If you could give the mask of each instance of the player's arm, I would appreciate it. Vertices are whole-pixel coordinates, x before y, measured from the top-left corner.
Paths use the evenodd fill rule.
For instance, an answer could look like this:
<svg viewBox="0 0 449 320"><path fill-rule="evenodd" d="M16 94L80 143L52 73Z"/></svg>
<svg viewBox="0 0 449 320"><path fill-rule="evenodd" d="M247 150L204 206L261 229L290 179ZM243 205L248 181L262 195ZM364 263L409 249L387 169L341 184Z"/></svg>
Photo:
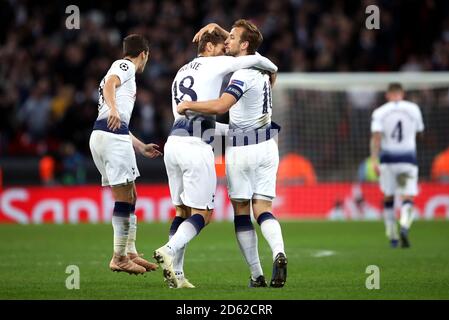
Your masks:
<svg viewBox="0 0 449 320"><path fill-rule="evenodd" d="M188 110L190 110L206 114L222 114L227 112L238 100L231 94L224 92L220 98L214 100L202 101L183 101L177 106L177 110L179 114L184 114Z"/></svg>
<svg viewBox="0 0 449 320"><path fill-rule="evenodd" d="M155 158L162 155L162 153L158 150L159 146L151 143L147 144L144 143L137 138L130 132L129 133L129 134L132 140L133 147L138 151L144 156L150 158Z"/></svg>
<svg viewBox="0 0 449 320"><path fill-rule="evenodd" d="M374 170L378 176L380 175L379 164L379 156L381 143L382 133L380 132L372 132L370 142L370 155Z"/></svg>
<svg viewBox="0 0 449 320"><path fill-rule="evenodd" d="M239 56L240 57L223 56L215 57L221 60L216 63L216 67L224 74L232 73L240 69L250 68L252 67L260 69L267 71L271 73L276 73L278 70L277 66L267 58L260 55L256 53L255 55Z"/></svg>
<svg viewBox="0 0 449 320"><path fill-rule="evenodd" d="M229 36L229 32L217 24L215 23L209 23L209 24L199 30L195 35L192 41L194 43L199 42L199 41L204 33L211 32L215 30L216 30L221 33L227 38Z"/></svg>
<svg viewBox="0 0 449 320"><path fill-rule="evenodd" d="M378 161L380 150L381 141L382 133L380 132L373 132L371 136L370 145L370 155L373 161Z"/></svg>
<svg viewBox="0 0 449 320"><path fill-rule="evenodd" d="M106 104L109 106L110 110L109 115L107 121L107 125L110 130L114 131L120 128L121 124L121 120L118 111L116 103L116 88L120 86L121 84L120 78L116 75L110 75L106 80L103 89L103 93Z"/></svg>

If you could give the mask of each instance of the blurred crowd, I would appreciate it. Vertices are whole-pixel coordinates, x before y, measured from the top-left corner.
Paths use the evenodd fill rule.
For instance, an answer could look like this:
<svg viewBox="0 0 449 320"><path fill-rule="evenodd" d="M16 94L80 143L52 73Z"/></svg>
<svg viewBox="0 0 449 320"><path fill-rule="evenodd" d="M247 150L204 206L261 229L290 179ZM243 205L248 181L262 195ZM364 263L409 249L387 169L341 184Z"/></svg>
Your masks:
<svg viewBox="0 0 449 320"><path fill-rule="evenodd" d="M143 33L150 41L150 60L144 73L137 77L138 94L131 124L132 131L145 141L163 144L172 123L171 96L170 89L172 78L182 65L196 55L196 46L190 41L197 30L208 22L215 22L229 29L234 21L240 18L250 19L258 25L264 36L264 42L259 52L273 60L279 67L279 72L356 71L432 71L449 70L449 1L439 0L408 1L388 0L353 1L337 0L288 0L266 1L251 0L223 1L216 0L204 1L187 0L75 1L71 3L53 0L44 3L28 0L5 0L0 3L0 153L4 156L41 156L55 154L63 158L77 158L89 156L88 141L92 126L97 114L98 85L113 60L121 57L121 40L129 33ZM78 31L65 28L66 6L70 4L77 4L81 12L81 27ZM365 25L365 7L374 3L380 7L380 30L366 30Z"/></svg>

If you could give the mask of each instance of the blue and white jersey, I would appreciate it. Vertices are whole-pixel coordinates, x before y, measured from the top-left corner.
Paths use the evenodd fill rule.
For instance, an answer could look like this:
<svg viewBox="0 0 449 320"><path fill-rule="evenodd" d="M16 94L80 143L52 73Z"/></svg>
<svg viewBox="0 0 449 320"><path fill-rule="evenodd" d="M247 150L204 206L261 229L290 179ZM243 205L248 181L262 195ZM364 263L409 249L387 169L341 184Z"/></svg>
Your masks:
<svg viewBox="0 0 449 320"><path fill-rule="evenodd" d="M179 70L172 84L172 107L174 118L175 118L172 130L171 135L186 136L184 135L202 137L205 130L215 128L215 116L188 111L186 116L178 114L177 109L177 105L182 101L204 101L218 99L223 79L228 74L243 68L255 67L266 70L270 72L276 72L277 68L271 61L266 58L259 55L252 55L250 56L235 57L227 56L203 57L197 57L179 69ZM210 142L209 137L205 137L204 141Z"/></svg>
<svg viewBox="0 0 449 320"><path fill-rule="evenodd" d="M271 123L272 107L272 100L271 87L269 75L259 70L253 69L242 69L235 72L232 76L225 92L234 96L237 101L232 107L229 112L230 124L230 129L240 129L243 131L255 130L263 127Z"/></svg>
<svg viewBox="0 0 449 320"><path fill-rule="evenodd" d="M424 126L421 112L418 106L414 103L402 100L403 101L389 102L376 109L372 115L371 132L382 132L380 162L383 163L417 163L416 156L416 133L424 131Z"/></svg>
<svg viewBox="0 0 449 320"><path fill-rule="evenodd" d="M135 75L136 71L134 63L128 60L120 59L113 63L105 76L100 82L99 91L98 114L97 120L103 120L108 118L110 109L104 98L103 91L105 83L108 77L112 75L115 75L119 77L121 84L116 90L116 104L123 126L128 127L136 98L136 86Z"/></svg>

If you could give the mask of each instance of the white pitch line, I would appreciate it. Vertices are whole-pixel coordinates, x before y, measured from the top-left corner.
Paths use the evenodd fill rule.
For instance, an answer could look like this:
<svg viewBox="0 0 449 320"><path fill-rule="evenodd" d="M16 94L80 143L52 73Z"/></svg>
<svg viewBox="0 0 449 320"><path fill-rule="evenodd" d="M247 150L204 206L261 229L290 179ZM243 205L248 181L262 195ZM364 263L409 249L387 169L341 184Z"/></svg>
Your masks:
<svg viewBox="0 0 449 320"><path fill-rule="evenodd" d="M312 254L312 257L317 258L326 257L331 256L336 254L336 252L331 250L319 250Z"/></svg>

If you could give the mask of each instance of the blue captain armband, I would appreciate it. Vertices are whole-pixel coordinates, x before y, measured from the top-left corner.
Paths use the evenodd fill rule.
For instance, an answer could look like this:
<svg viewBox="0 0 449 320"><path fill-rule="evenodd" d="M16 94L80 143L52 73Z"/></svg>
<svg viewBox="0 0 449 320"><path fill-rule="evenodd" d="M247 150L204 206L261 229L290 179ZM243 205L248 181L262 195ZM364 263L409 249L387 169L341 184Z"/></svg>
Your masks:
<svg viewBox="0 0 449 320"><path fill-rule="evenodd" d="M235 98L237 101L242 97L243 93L242 89L236 85L235 84L231 84L225 89L224 93L226 93L230 94L235 97Z"/></svg>

